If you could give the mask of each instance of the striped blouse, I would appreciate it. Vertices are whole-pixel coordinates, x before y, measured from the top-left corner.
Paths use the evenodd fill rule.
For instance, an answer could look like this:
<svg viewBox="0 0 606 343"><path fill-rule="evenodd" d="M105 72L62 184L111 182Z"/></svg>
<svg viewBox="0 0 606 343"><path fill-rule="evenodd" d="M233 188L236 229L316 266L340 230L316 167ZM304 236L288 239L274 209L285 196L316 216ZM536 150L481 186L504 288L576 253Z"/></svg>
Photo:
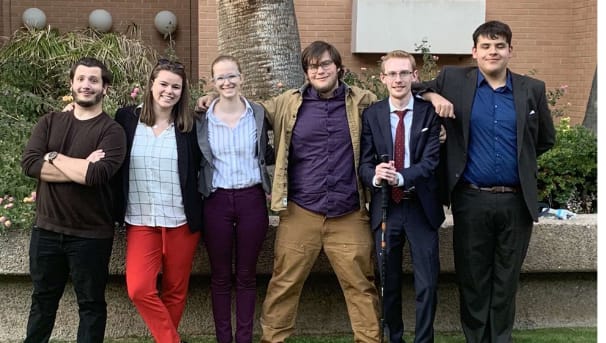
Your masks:
<svg viewBox="0 0 606 343"><path fill-rule="evenodd" d="M208 138L212 152L215 167L212 184L213 190L218 188L231 189L238 189L252 186L261 183L261 179L259 167L257 160L258 156L256 149L257 132L254 115L251 107L247 100L242 98L245 102L246 108L235 127L231 128L226 124L218 119L213 112L216 101L212 103L207 113L208 123Z"/></svg>

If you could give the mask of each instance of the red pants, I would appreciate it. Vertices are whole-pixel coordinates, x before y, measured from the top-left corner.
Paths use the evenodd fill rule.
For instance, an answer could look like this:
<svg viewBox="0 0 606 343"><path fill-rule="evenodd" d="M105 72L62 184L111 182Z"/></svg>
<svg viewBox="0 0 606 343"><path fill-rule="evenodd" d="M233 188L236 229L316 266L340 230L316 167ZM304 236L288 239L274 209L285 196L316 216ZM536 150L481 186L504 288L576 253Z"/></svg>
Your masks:
<svg viewBox="0 0 606 343"><path fill-rule="evenodd" d="M138 226L127 226L126 271L126 279L128 295L139 312L157 343L179 343L180 339L177 329L184 310L194 254L200 237L200 232L190 233L189 225L185 224L177 228L165 228ZM161 292L157 289L157 276L162 271Z"/></svg>

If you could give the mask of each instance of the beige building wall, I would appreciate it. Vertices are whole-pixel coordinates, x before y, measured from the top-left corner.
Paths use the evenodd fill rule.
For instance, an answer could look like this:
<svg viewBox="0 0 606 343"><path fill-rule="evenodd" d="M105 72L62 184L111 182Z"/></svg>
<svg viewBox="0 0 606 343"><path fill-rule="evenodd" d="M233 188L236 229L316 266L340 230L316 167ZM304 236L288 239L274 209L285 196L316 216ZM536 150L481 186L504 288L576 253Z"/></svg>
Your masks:
<svg viewBox="0 0 606 343"><path fill-rule="evenodd" d="M508 1L494 0L486 0L486 20L502 20L512 26L514 55L510 64L512 71L524 74L534 71L535 77L545 81L549 90L567 84L567 93L558 103L564 105L569 103L567 112L574 123L579 123L583 120L591 86L592 79L597 63L597 0L591 0L539 0L532 2L517 0ZM335 45L342 54L345 66L357 72L362 67L375 66L380 54L351 54L351 28L352 0L294 0L300 35L302 49L314 40L325 40ZM200 31L199 48L200 75L206 78L209 74L209 64L217 54L216 0L199 0ZM471 57L472 40L470 31L469 36L469 55L439 55L439 65L466 65L475 63ZM423 28L419 27L418 32L409 33L419 36L419 42L423 36Z"/></svg>

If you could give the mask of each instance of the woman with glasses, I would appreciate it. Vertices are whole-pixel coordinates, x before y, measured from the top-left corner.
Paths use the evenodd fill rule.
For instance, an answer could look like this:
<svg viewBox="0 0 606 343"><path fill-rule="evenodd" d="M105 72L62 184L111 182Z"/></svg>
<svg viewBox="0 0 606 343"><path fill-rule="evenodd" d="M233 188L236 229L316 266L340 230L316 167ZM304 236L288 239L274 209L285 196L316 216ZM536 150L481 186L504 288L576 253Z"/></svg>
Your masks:
<svg viewBox="0 0 606 343"><path fill-rule="evenodd" d="M199 189L204 199L204 239L209 257L211 273L211 295L217 342L222 343L234 342L231 323L232 262L235 258L235 276L236 320L235 343L252 343L253 322L256 298L256 268L257 260L268 226L268 215L265 196L270 192L270 181L266 166L274 164L275 159L273 150L268 143L267 124L263 108L241 96L240 92L243 81L238 60L230 56L218 56L211 65L212 84L219 97L213 101L205 115L199 118L197 130L199 145L202 155Z"/></svg>
<svg viewBox="0 0 606 343"><path fill-rule="evenodd" d="M201 211L202 199L196 188L201 155L197 143L194 113L188 107L189 96L186 73L183 65L177 62L161 59L152 70L141 105L122 108L117 111L115 120L124 127L127 138L127 155L115 182L116 220L120 223L126 223L126 279L128 294L156 341L162 343L177 343L181 341L177 331L184 309L194 254L200 237L203 223ZM158 274L162 273L160 291L157 287Z"/></svg>

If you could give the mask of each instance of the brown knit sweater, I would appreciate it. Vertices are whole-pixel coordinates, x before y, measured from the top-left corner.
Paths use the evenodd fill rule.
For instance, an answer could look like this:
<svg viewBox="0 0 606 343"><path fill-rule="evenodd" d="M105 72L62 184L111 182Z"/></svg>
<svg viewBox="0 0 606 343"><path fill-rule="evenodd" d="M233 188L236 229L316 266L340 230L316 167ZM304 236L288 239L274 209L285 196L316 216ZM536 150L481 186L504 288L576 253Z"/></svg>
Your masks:
<svg viewBox="0 0 606 343"><path fill-rule="evenodd" d="M88 120L77 120L72 112L52 112L40 118L34 129L22 155L22 167L26 175L38 179L36 206L36 226L47 230L85 238L113 238L112 202L109 179L120 169L126 150L125 134L121 126L105 113ZM39 179L46 152L55 151L73 158L87 158L92 151L102 148L106 153L105 159L89 164L85 180L86 186L73 182L46 182Z"/></svg>

